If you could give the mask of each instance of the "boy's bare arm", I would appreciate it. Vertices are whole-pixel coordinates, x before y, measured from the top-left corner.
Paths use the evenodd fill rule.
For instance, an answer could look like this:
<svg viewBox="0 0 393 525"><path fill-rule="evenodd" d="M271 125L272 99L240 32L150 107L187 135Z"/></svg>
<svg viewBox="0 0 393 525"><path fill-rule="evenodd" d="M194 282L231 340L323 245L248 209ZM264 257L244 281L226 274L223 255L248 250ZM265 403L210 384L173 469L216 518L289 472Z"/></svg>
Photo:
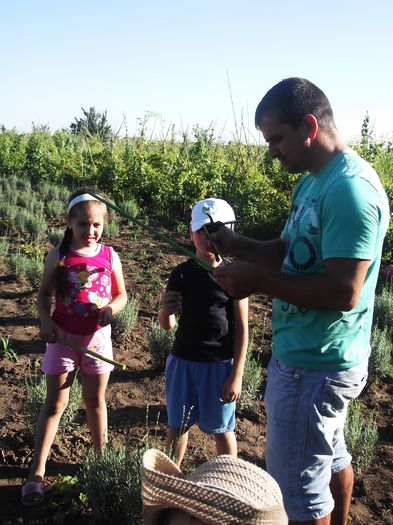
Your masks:
<svg viewBox="0 0 393 525"><path fill-rule="evenodd" d="M248 345L248 298L238 300L234 300L233 304L234 312L234 336L233 365L231 373L223 385L222 398L224 402L230 402L235 401L240 398L242 387L242 380Z"/></svg>
<svg viewBox="0 0 393 525"><path fill-rule="evenodd" d="M162 301L162 305L160 311L158 315L158 320L161 327L166 330L169 330L175 327L176 323L176 313L181 309L182 300L180 292L172 291L168 291L163 294Z"/></svg>

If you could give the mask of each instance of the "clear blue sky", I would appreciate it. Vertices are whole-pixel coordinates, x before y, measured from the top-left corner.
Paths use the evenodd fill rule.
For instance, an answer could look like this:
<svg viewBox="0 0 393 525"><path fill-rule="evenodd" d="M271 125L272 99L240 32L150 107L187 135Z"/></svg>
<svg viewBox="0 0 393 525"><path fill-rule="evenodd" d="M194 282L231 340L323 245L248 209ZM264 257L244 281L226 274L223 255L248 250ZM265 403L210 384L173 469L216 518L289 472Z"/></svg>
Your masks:
<svg viewBox="0 0 393 525"><path fill-rule="evenodd" d="M235 119L232 112L231 93L238 127L243 122L249 141L258 137L253 122L254 109L266 91L282 78L302 75L320 86L331 101L338 127L345 140L359 136L363 118L368 110L377 137L393 138L393 0L333 0L324 1L294 0L200 0L196 1L158 0L0 0L0 43L1 55L0 96L0 124L28 132L33 124L48 124L52 130L68 126L86 108L94 105L99 112L106 110L110 124L117 130L125 115L129 134L135 133L146 112L158 112L162 119L153 119L156 134L163 134L171 122L189 132L196 123L205 128L212 122L218 135L223 130L224 138L235 136Z"/></svg>

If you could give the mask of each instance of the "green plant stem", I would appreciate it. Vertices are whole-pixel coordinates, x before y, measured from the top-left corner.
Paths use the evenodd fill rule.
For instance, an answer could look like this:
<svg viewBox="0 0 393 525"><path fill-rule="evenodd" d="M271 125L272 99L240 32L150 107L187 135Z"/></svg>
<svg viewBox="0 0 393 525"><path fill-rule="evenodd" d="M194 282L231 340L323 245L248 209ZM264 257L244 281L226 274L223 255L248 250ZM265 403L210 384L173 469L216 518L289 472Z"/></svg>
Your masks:
<svg viewBox="0 0 393 525"><path fill-rule="evenodd" d="M124 370L126 367L126 365L122 363L110 359L100 355L95 352L60 338L56 338L56 341L64 345L72 348L79 351L92 356L96 358L111 364Z"/></svg>
<svg viewBox="0 0 393 525"><path fill-rule="evenodd" d="M155 229L132 216L120 208L116 205L97 195L92 192L88 191L89 194L98 200L102 202L114 210L122 216L134 222L151 233L172 246L172 247L186 255L191 258L204 267L210 271L214 271L214 267L175 241L164 235Z"/></svg>

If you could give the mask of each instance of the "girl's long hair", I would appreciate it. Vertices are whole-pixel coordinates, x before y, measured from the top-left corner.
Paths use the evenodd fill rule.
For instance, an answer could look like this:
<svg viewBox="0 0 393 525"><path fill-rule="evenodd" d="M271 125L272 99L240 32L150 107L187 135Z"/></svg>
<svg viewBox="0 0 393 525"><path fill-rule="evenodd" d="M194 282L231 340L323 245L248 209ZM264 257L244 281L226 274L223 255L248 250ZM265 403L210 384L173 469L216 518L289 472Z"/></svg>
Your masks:
<svg viewBox="0 0 393 525"><path fill-rule="evenodd" d="M58 249L58 261L51 278L53 286L55 290L56 296L62 296L64 299L67 289L67 273L64 262L72 242L72 229L67 226L62 240ZM77 213L80 207L90 205L92 202L102 206L102 202L92 201L82 201L71 208L67 218L73 218ZM90 192L97 194L97 195L106 197L94 189L86 188L82 188L73 192L68 199L67 205L76 197L85 193ZM105 214L104 221L106 220L108 214Z"/></svg>

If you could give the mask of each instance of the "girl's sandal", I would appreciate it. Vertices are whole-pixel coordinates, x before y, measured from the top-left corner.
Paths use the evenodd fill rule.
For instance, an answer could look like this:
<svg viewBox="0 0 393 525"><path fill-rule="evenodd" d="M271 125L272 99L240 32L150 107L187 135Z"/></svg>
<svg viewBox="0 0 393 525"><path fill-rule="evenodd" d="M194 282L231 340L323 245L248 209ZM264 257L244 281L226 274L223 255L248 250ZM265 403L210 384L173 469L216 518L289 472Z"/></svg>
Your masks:
<svg viewBox="0 0 393 525"><path fill-rule="evenodd" d="M45 495L44 493L42 481L30 481L23 484L21 488L21 501L22 505L27 506L32 506L39 505L44 499Z"/></svg>

